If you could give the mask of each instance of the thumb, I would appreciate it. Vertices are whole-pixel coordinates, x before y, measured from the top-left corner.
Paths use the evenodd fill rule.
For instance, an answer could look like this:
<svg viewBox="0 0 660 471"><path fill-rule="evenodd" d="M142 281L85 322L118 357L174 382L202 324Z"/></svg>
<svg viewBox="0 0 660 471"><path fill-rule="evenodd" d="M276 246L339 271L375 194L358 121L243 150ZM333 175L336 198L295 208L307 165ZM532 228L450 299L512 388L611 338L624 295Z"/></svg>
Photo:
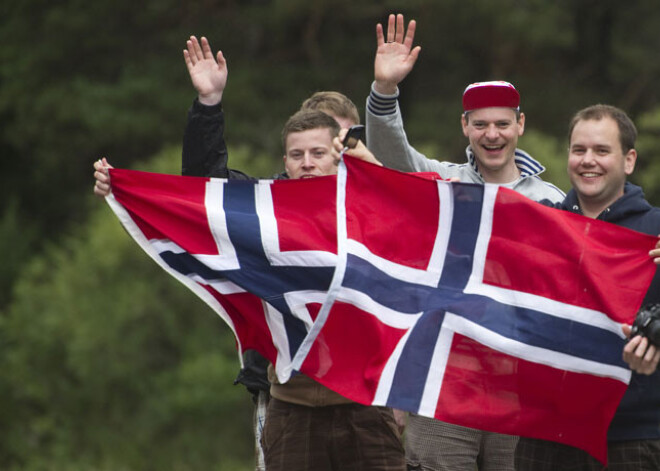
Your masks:
<svg viewBox="0 0 660 471"><path fill-rule="evenodd" d="M623 334L628 338L630 337L631 331L632 330L631 326L626 324L622 324L622 326L621 326Z"/></svg>

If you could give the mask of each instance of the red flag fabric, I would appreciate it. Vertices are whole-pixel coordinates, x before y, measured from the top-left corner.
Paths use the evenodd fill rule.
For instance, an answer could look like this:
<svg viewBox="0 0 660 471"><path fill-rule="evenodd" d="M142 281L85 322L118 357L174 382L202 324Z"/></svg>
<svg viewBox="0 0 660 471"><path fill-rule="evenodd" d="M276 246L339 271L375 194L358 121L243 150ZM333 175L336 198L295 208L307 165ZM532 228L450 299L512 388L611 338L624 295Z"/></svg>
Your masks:
<svg viewBox="0 0 660 471"><path fill-rule="evenodd" d="M584 449L605 463L607 428L630 379L630 371L621 358L625 342L619 323L632 323L656 269L647 253L655 244L656 238L606 223L546 207L511 190L493 185L456 184L421 179L347 158L338 179L339 264L329 297L301 351L297 368L327 386L359 402L393 407L473 428L556 441ZM346 325L356 326L347 333Z"/></svg>

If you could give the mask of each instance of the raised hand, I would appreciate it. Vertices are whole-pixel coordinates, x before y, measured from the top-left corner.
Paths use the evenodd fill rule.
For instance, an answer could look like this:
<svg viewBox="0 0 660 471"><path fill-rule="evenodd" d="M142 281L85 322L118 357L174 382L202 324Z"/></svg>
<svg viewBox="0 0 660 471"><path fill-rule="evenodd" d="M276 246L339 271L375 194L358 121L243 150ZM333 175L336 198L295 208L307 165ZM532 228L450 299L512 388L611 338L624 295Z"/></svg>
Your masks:
<svg viewBox="0 0 660 471"><path fill-rule="evenodd" d="M198 98L201 103L205 105L215 105L221 102L223 93L226 86L228 75L227 63L221 51L214 57L208 41L205 37L201 37L201 45L195 36L191 36L189 40L186 42L187 48L183 50L184 59L193 85L198 93Z"/></svg>
<svg viewBox="0 0 660 471"><path fill-rule="evenodd" d="M383 26L379 23L376 28L377 42L377 49L374 66L375 86L376 92L387 94L395 94L397 85L405 78L412 69L421 51L420 45L412 48L416 26L415 20L411 20L406 31L404 24L404 18L402 14L391 14L388 19L387 34L387 40L384 35Z"/></svg>

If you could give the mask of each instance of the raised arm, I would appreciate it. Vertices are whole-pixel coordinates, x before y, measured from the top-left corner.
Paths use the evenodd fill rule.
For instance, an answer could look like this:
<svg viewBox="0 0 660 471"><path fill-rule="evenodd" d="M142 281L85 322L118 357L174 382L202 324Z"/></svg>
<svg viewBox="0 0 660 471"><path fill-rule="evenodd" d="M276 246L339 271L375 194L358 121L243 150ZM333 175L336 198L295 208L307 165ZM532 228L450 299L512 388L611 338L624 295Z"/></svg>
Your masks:
<svg viewBox="0 0 660 471"><path fill-rule="evenodd" d="M381 24L376 26L377 46L374 64L374 79L366 106L366 141L370 150L385 166L403 171L436 172L444 177L442 166L437 160L430 160L416 150L408 141L398 103L398 85L412 70L421 50L420 46L413 47L416 24L415 20L410 21L406 30L403 14L389 15L386 35Z"/></svg>
<svg viewBox="0 0 660 471"><path fill-rule="evenodd" d="M186 42L187 48L183 52L185 63L193 85L199 95L188 112L188 118L184 134L182 150L182 174L189 176L232 178L247 178L245 174L228 169L228 152L224 137L224 114L221 103L228 76L227 62L220 50L214 57L207 39L203 36L200 43L194 35Z"/></svg>

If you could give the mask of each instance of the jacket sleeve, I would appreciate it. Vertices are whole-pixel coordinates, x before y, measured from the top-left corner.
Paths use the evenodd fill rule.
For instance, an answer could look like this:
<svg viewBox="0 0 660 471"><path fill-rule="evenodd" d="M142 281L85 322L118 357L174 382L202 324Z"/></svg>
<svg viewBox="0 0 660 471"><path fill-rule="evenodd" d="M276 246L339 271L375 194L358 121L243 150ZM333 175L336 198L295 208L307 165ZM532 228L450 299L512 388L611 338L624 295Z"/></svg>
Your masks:
<svg viewBox="0 0 660 471"><path fill-rule="evenodd" d="M367 146L376 157L387 167L407 172L437 172L444 178L444 168L439 161L429 159L409 144L403 125L403 121L398 104L398 92L394 95L382 95L374 92L373 85L366 105L366 118Z"/></svg>
<svg viewBox="0 0 660 471"><path fill-rule="evenodd" d="M196 98L188 112L188 119L184 133L182 153L182 175L191 176L244 179L249 178L244 173L228 169L228 152L224 137L224 113L221 104L210 106L202 105Z"/></svg>

